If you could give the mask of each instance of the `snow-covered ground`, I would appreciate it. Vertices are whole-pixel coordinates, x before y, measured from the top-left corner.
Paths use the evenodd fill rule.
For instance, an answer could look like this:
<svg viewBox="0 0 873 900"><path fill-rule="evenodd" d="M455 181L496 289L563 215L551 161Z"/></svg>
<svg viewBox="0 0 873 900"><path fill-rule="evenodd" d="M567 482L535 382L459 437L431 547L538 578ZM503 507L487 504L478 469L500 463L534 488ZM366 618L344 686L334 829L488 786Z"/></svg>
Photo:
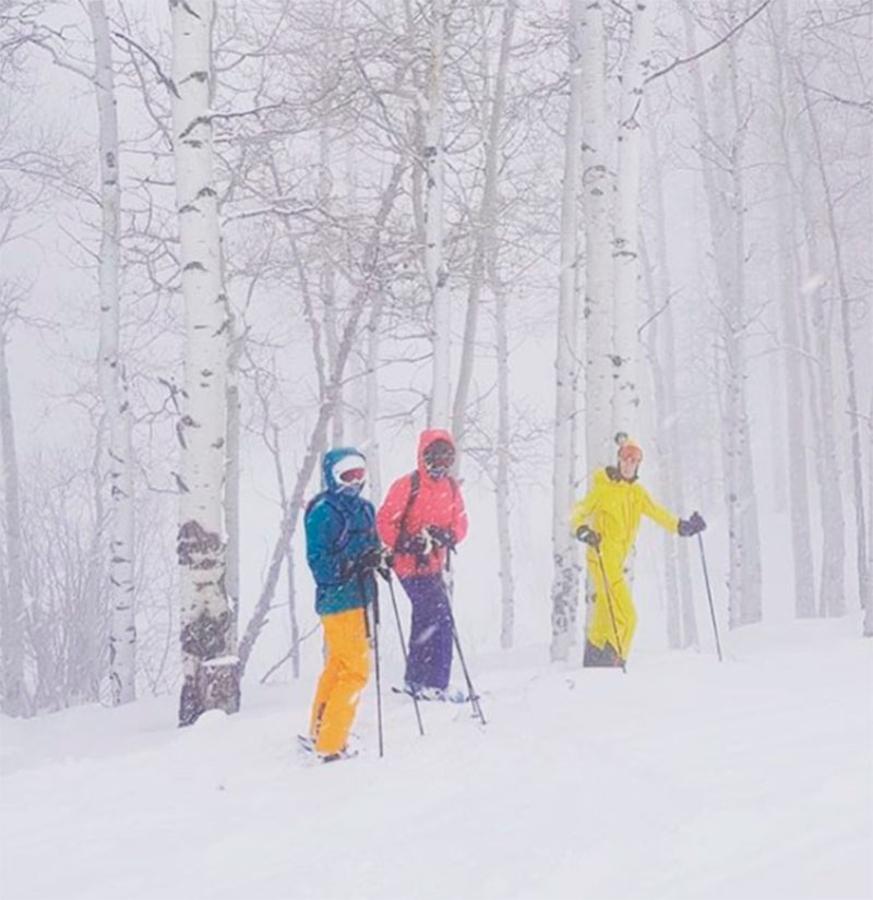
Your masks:
<svg viewBox="0 0 873 900"><path fill-rule="evenodd" d="M29 721L3 720L2 893L4 900L271 898L592 898L604 897L857 898L873 896L873 642L860 640L857 616L845 619L751 628L725 636L729 656L721 666L712 654L637 652L627 673L550 667L541 648L472 659L489 723L481 728L464 707L424 705L426 738L418 737L412 707L403 697L385 694L385 759L377 758L373 690L369 688L356 726L363 752L357 759L327 766L308 766L295 749L294 734L305 726L310 681L247 690L244 711L234 718L211 713L190 730L174 729L175 699L144 701L126 709L81 708Z"/></svg>

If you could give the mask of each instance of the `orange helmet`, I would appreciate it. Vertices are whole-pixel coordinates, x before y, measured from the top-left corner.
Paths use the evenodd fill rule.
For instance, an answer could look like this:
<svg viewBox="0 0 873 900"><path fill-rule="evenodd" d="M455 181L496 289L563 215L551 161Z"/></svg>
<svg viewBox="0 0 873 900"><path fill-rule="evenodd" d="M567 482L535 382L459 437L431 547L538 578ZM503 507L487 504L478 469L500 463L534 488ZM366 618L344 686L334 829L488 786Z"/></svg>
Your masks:
<svg viewBox="0 0 873 900"><path fill-rule="evenodd" d="M632 439L624 432L620 432L616 435L615 440L618 445L618 456L619 460L634 462L637 466L641 463L643 456L642 450L638 443Z"/></svg>

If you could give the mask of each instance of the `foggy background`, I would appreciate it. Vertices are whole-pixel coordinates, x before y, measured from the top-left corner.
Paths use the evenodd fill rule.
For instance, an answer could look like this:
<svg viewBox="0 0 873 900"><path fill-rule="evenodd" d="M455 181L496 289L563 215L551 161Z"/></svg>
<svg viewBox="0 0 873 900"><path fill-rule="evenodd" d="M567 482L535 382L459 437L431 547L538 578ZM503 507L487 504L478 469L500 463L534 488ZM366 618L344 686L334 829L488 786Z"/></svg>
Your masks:
<svg viewBox="0 0 873 900"><path fill-rule="evenodd" d="M639 407L633 433L646 452L640 476L652 494L681 517L698 508L706 518L717 608L727 624L729 533L725 438L736 426L726 411L725 300L715 271L714 246L703 167L742 180L742 196L720 193L734 230L742 223L744 255L735 273L744 286L740 341L754 476L761 545L761 616L766 623L795 615L791 506L792 444L803 443L816 614L857 614L861 604L855 506L862 501L868 573L871 543L873 399L871 71L871 3L843 0L758 3L661 3L656 16L648 83L637 115L641 140L639 219L642 250L636 307ZM378 467L382 489L413 467L431 385L431 311L415 207L421 176L414 117L428 50L427 9L402 2L220 0L214 32L215 100L216 170L227 290L244 340L241 355L241 632L261 589L281 516L275 465L293 485L320 405L307 293L324 355L362 277L362 249L395 160L408 154L399 195L385 230L378 286L386 305L378 327L378 454L373 454L364 426L367 331L355 336L340 411L327 439L360 446ZM84 4L5 2L0 80L0 307L24 527L25 642L34 713L94 700L108 701L106 680L105 425L97 380L100 212L92 37ZM122 197L120 355L130 388L136 528L137 693L170 693L178 687L177 394L182 383L184 310L180 289L168 94L156 67L170 71L170 21L167 3L107 2L115 63ZM518 4L509 59L497 186L497 270L507 305L511 402L510 483L516 646L543 646L551 637L553 454L562 185L569 96L567 3L534 1ZM451 2L444 61L445 233L454 381L460 359L483 180L483 123L493 91L504 3ZM501 609L494 487L497 446L495 292L488 282L482 291L461 472L472 528L458 558L457 617L473 654L498 651ZM638 543L636 586L640 649L669 646L663 535L644 524ZM290 647L289 589L284 572L246 677L260 679ZM628 7L605 4L607 120L614 129L630 31ZM612 458L586 459L584 371L576 379L574 496L586 492L590 471ZM842 605L827 607L820 587L825 532L842 543ZM303 634L317 625L299 528L293 544L296 615ZM786 364L800 358L802 433L788 433ZM705 601L695 562L692 574L699 636L690 646L710 648ZM584 170L578 191L578 297L585 295ZM659 409L652 362L675 379L675 395ZM851 436L853 414L860 431L862 485L856 485ZM703 134L693 72L699 70L711 131ZM821 491L839 500L842 522L825 519ZM663 487L667 468L684 492L682 509ZM318 634L305 643L304 671L318 663ZM703 56L689 62L688 20ZM784 305L798 323L795 343L785 332ZM576 324L582 356L587 328L581 302ZM849 409L847 377L854 367L857 410ZM821 463L824 432L834 439L834 457ZM664 348L668 317L675 351ZM272 677L291 678L290 662Z"/></svg>

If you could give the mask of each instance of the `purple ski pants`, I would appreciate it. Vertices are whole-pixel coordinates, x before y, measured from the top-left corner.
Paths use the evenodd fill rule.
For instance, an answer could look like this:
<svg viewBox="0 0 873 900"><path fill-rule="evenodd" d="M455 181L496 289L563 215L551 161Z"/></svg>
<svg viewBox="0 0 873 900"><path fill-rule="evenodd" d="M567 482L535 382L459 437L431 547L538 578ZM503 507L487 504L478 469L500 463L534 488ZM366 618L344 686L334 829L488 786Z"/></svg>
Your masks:
<svg viewBox="0 0 873 900"><path fill-rule="evenodd" d="M448 686L452 661L453 639L451 611L447 591L441 574L412 576L401 581L403 587L411 602L412 608L411 630L405 683L416 688L429 687L445 690Z"/></svg>

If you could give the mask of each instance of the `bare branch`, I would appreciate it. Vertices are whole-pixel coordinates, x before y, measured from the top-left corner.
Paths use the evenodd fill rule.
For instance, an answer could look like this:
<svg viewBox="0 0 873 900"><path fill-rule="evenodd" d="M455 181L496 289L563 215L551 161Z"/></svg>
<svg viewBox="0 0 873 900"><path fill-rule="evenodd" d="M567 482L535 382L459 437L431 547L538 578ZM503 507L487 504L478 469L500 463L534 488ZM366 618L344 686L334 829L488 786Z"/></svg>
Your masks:
<svg viewBox="0 0 873 900"><path fill-rule="evenodd" d="M668 66L650 75L645 79L644 84L648 84L657 78L667 74L679 66L698 60L724 44L756 17L770 4L771 0L765 0L761 5L743 20L731 29L721 38L713 44L693 55L685 58L677 58Z"/></svg>
<svg viewBox="0 0 873 900"><path fill-rule="evenodd" d="M159 79L174 96L181 99L177 89L172 79L167 76L154 56L140 44L124 33L115 31L113 36L133 47L139 51L152 65Z"/></svg>

